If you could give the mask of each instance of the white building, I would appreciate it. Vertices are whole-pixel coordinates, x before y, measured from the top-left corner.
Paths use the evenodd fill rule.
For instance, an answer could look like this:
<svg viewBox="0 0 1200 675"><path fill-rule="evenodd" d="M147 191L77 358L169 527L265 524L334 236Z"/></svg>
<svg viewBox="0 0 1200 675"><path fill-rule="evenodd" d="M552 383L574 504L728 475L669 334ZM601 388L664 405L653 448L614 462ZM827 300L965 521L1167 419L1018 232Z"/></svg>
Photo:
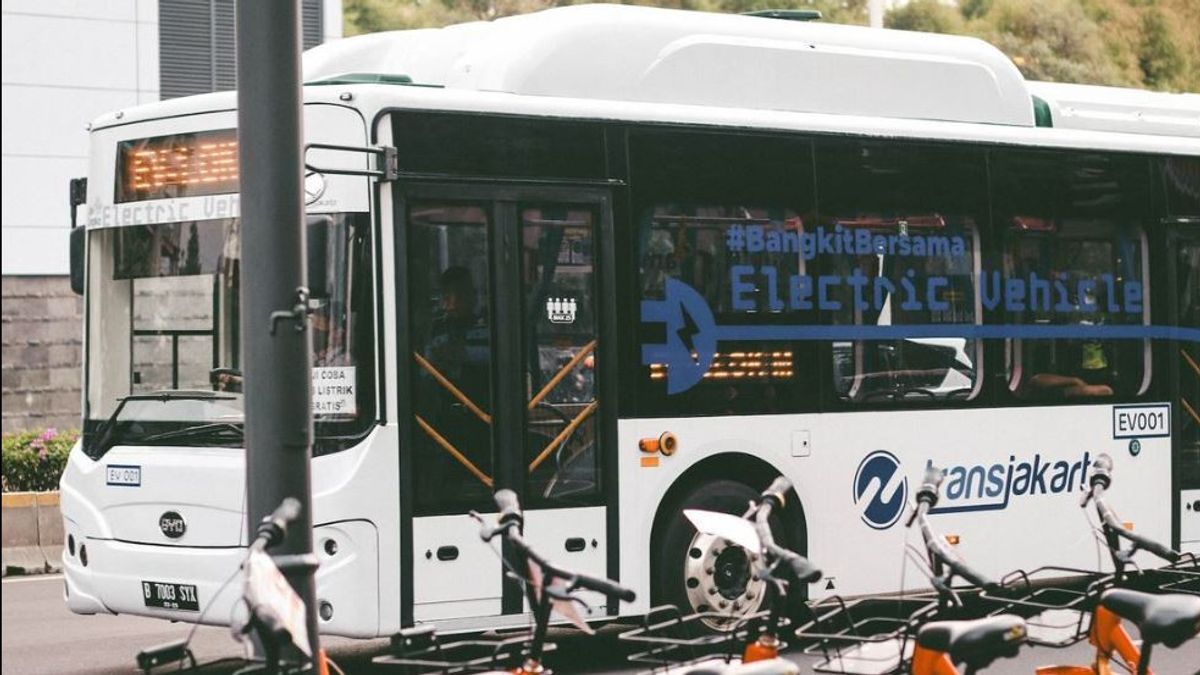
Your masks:
<svg viewBox="0 0 1200 675"><path fill-rule="evenodd" d="M87 123L102 113L173 97L234 88L236 72L234 53L234 0L4 0L2 7L2 67L3 145L2 187L3 361L3 430L27 426L78 425L80 328L78 303L68 288L69 179L86 175ZM306 48L342 36L342 0L302 0Z"/></svg>

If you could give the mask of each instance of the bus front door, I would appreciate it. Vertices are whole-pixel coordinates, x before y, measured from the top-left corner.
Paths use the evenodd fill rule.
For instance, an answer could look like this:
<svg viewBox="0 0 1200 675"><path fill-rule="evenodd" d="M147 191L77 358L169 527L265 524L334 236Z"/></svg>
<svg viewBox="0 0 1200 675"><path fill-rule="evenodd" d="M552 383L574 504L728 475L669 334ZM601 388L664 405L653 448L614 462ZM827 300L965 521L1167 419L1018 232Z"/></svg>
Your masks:
<svg viewBox="0 0 1200 675"><path fill-rule="evenodd" d="M499 487L516 489L526 510L525 538L538 550L565 567L596 575L609 574L606 484L601 480L604 455L616 426L600 392L611 386L611 344L601 334L614 292L606 292L601 255L612 255L599 243L610 222L609 197L605 191L558 187L537 188L438 184L405 186L397 202L403 217L399 233L401 329L400 405L404 437L401 453L403 533L412 573L406 622L441 621L476 627L484 617L512 616L487 625L518 623L526 609L518 586L505 582L497 543L483 544L469 512L494 513L491 495ZM605 613L603 598L595 598L594 612Z"/></svg>

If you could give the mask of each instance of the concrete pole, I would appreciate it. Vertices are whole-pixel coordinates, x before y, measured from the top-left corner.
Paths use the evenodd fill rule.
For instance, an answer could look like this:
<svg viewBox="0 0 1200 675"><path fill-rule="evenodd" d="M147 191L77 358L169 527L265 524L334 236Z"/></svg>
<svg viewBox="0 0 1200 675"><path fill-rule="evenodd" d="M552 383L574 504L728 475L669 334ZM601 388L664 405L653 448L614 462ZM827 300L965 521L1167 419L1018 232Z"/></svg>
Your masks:
<svg viewBox="0 0 1200 675"><path fill-rule="evenodd" d="M305 207L303 191L300 13L298 0L238 0L236 22L240 183L242 328L246 455L249 533L253 534L262 518L272 513L287 496L299 500L302 508L283 542L270 552L279 556L311 556L313 548L311 494L311 351L307 317L305 238ZM315 656L318 645L314 568L300 565L283 569L290 583L307 606L308 637Z"/></svg>

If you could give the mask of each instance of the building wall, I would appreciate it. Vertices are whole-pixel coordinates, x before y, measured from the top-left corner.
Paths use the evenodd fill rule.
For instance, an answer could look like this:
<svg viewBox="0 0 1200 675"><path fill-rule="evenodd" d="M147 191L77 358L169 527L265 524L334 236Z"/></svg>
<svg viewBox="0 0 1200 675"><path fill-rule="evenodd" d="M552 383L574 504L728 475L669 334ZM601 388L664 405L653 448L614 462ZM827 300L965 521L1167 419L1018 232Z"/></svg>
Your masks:
<svg viewBox="0 0 1200 675"><path fill-rule="evenodd" d="M4 0L0 8L2 27L2 196L0 221L3 291L3 431L36 426L78 427L80 400L81 301L71 294L68 281L69 179L86 175L87 123L102 113L156 101L160 99L160 59L159 0ZM322 26L325 40L341 37L341 0L324 0Z"/></svg>
<svg viewBox="0 0 1200 675"><path fill-rule="evenodd" d="M87 123L106 111L159 100L157 0L4 0L2 7L2 90L0 100L3 110L2 245L0 249L4 275L62 275L68 273L68 245L69 213L66 187L70 178L86 175Z"/></svg>
<svg viewBox="0 0 1200 675"><path fill-rule="evenodd" d="M72 292L67 277L43 275L6 276L2 279L3 318L2 323L2 428L4 433L31 427L75 428L79 426L82 375L81 364L81 340L82 299Z"/></svg>

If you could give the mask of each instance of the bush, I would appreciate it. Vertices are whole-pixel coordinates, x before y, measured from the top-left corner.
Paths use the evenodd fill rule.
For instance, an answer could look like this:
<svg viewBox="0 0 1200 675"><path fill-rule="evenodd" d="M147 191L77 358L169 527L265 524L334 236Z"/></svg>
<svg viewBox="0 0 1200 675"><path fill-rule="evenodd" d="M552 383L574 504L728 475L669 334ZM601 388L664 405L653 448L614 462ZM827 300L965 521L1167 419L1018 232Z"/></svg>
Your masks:
<svg viewBox="0 0 1200 675"><path fill-rule="evenodd" d="M78 431L70 430L61 432L51 428L30 430L3 435L0 463L0 481L4 492L56 490L71 448L79 436Z"/></svg>

